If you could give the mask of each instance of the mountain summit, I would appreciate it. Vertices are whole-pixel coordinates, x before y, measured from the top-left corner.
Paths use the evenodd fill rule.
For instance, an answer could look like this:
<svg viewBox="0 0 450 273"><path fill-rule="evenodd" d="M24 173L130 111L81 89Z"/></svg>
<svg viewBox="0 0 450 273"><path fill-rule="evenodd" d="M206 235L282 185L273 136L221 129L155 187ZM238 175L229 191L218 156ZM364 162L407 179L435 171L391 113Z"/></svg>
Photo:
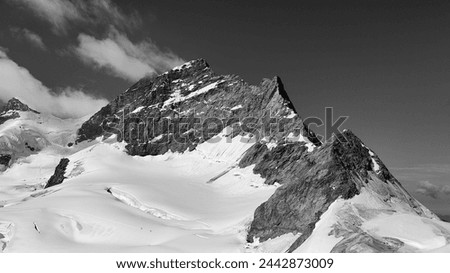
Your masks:
<svg viewBox="0 0 450 273"><path fill-rule="evenodd" d="M11 98L7 103L1 110L0 112L15 111L30 111L36 113L40 113L32 109L27 105L21 102L20 100L16 98Z"/></svg>
<svg viewBox="0 0 450 273"><path fill-rule="evenodd" d="M168 151L181 152L194 149L198 145L218 134L226 127L231 127L233 136L242 133L254 134L262 141L269 143L286 142L294 142L300 139L305 143L313 143L318 146L320 142L304 125L301 119L296 113L279 77L264 80L257 86L249 85L236 75L216 75L202 58L175 68L155 78L143 79L131 87L88 120L80 129L78 141L91 140L101 135L119 134L119 140L123 139L129 144L127 148L132 155L158 155Z"/></svg>

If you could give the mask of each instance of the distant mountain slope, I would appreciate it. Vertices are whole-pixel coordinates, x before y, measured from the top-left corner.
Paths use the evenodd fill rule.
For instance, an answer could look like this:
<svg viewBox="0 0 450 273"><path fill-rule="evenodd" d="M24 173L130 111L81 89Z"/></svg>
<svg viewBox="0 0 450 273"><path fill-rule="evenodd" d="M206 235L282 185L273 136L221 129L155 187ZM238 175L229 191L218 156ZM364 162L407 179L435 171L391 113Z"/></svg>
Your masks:
<svg viewBox="0 0 450 273"><path fill-rule="evenodd" d="M0 171L4 170L18 159L27 157L37 153L47 148L64 150L69 142L74 142L77 128L84 122L84 118L78 119L68 119L64 120L45 113L40 113L34 110L16 98L11 98L0 112Z"/></svg>

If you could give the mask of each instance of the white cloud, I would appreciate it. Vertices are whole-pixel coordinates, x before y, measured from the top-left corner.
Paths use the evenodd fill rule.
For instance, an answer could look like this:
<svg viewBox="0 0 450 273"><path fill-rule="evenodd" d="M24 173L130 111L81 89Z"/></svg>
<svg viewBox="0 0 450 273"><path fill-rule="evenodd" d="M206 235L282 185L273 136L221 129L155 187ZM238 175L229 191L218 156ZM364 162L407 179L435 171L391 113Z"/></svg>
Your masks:
<svg viewBox="0 0 450 273"><path fill-rule="evenodd" d="M47 50L47 48L42 39L39 35L25 28L23 29L21 29L14 27L10 29L15 35L22 39L24 39L31 43L34 46L42 50Z"/></svg>
<svg viewBox="0 0 450 273"><path fill-rule="evenodd" d="M135 81L145 76L165 71L173 67L185 62L173 53L169 51L162 51L153 43L149 40L145 40L139 43L135 44L130 41L126 35L121 33L112 28L107 38L100 40L85 34L79 34L78 39L79 44L74 50L75 54L83 61L88 64L92 65L97 68L102 68L113 75L131 81Z"/></svg>
<svg viewBox="0 0 450 273"><path fill-rule="evenodd" d="M65 34L70 27L71 23L99 24L112 25L121 28L133 28L141 24L140 18L136 12L126 15L110 0L71 1L65 0L9 0L10 3L23 6L30 9L36 15L42 19L50 23L54 32L58 34Z"/></svg>
<svg viewBox="0 0 450 273"><path fill-rule="evenodd" d="M8 49L5 48L0 46L0 58L7 58L7 55Z"/></svg>
<svg viewBox="0 0 450 273"><path fill-rule="evenodd" d="M418 189L415 191L418 193L429 196L435 199L439 198L439 195L442 194L446 195L450 195L450 186L448 185L437 185L432 183L428 181L421 181L420 180Z"/></svg>
<svg viewBox="0 0 450 273"><path fill-rule="evenodd" d="M31 75L29 71L8 58L7 53L0 48L0 100L6 101L13 97L18 97L25 103L36 110L49 113L62 118L71 117L79 117L94 113L108 102L104 99L94 98L80 90L76 90L72 88L67 88L59 94L53 93L49 88L45 86L38 80Z"/></svg>

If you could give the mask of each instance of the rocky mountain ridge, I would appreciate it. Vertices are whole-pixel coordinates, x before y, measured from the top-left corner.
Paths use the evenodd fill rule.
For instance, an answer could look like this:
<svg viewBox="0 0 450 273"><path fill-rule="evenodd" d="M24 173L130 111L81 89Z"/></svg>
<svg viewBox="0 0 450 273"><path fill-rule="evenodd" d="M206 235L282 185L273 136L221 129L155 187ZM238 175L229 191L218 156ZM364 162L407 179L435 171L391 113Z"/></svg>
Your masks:
<svg viewBox="0 0 450 273"><path fill-rule="evenodd" d="M21 102L19 99L15 98L11 98L0 110L0 125L7 121L8 120L17 118L21 117L18 111L28 112L29 111L38 114L40 113L32 109L27 105Z"/></svg>
<svg viewBox="0 0 450 273"><path fill-rule="evenodd" d="M0 112L0 149L0 172L5 170L20 158L24 158L37 153L50 146L65 149L68 142L74 142L70 139L72 134L75 134L79 121L74 119L70 120L65 120L58 118L46 113L41 113L33 109L21 101L17 98L12 98L4 106Z"/></svg>
<svg viewBox="0 0 450 273"><path fill-rule="evenodd" d="M126 141L129 155L160 155L169 152L183 152L195 150L197 146L227 129L227 136L249 135L257 140L242 156L237 163L242 168L254 166L253 172L264 178L267 185L277 184L281 185L270 198L256 209L247 237L248 243L262 242L290 233L299 234L299 238L292 243L288 251L295 251L310 236L321 217L333 203L340 199L350 199L358 195L364 190L375 194L378 201L386 207L395 211L398 202L402 203L402 208L410 213L432 219L437 217L406 192L381 161L363 142L350 131L345 131L322 144L315 134L304 125L288 96L279 77L263 80L259 86L249 85L236 75L216 75L203 59L192 61L156 77L143 79L132 86L83 124L78 133L77 143L116 134L119 141ZM390 245L392 240L374 237L360 232L343 232L350 228L342 223L339 233L346 234L343 241L355 235L365 243L365 251L396 251L395 246L383 248L379 245ZM348 243L338 246L335 251L351 251L354 246Z"/></svg>
<svg viewBox="0 0 450 273"><path fill-rule="evenodd" d="M39 112L35 110L34 110L27 105L22 102L17 98L14 97L9 100L0 112L2 112L3 113L11 110L12 111L25 111L23 112L30 111L39 114Z"/></svg>
<svg viewBox="0 0 450 273"><path fill-rule="evenodd" d="M6 121L14 119L20 118L20 114L19 111L26 112L31 112L39 114L40 113L32 109L27 105L23 103L17 98L11 98L0 110L0 125L4 124ZM14 156L10 148L11 147L2 147L6 144L2 141L2 137L0 135L0 171L4 170L10 165L12 161ZM27 144L25 145L28 146L32 149L35 149Z"/></svg>
<svg viewBox="0 0 450 273"><path fill-rule="evenodd" d="M173 152L181 152L194 149L196 145L200 144L221 132L225 127L231 127L233 136L240 134L258 134L258 139L267 142L289 141L304 135L307 142L320 143L313 133L309 131L298 116L278 76L271 79L264 79L259 86L251 86L238 77L231 75L216 75L202 58L174 69L154 78L145 78L132 86L108 105L103 108L79 129L77 142L91 140L101 135L106 136L118 133L119 141L124 140L129 143L127 147L131 155L152 155L163 154L169 150ZM270 133L270 125L278 126L276 133ZM274 124L273 118L277 119Z"/></svg>

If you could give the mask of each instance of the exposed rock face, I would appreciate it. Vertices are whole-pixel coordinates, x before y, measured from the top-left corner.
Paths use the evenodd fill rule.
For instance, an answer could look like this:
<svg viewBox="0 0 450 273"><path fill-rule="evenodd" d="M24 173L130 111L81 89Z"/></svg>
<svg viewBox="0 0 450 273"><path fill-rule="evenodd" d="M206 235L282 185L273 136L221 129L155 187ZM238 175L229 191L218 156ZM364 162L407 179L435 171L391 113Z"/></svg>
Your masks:
<svg viewBox="0 0 450 273"><path fill-rule="evenodd" d="M30 111L38 114L40 113L32 109L22 102L16 98L11 98L7 103L0 111L0 125L7 121L8 120L17 118L21 117L17 111L25 111L23 112Z"/></svg>
<svg viewBox="0 0 450 273"><path fill-rule="evenodd" d="M0 154L0 171L4 171L9 165L11 161L12 157L10 154Z"/></svg>
<svg viewBox="0 0 450 273"><path fill-rule="evenodd" d="M94 139L99 136L108 136L114 133L118 135L119 140L125 140L128 144L127 149L131 155L155 155L162 154L168 151L177 152L192 150L199 144L209 139L220 132L227 126L233 127L233 135L244 133L258 134L260 140L266 135L265 141L283 142L290 132L298 136L301 132L314 143L319 143L315 136L306 129L301 119L296 115L294 107L288 98L280 79L276 77L272 79L264 79L259 86L253 86L246 83L237 76L225 75L216 75L205 61L201 59L186 64L178 69L174 69L155 78L141 80L112 102L97 113L80 128L77 142ZM278 119L278 125L282 129L270 133L271 127L276 126L274 119Z"/></svg>
<svg viewBox="0 0 450 273"><path fill-rule="evenodd" d="M381 240L373 237L367 234L362 234L356 233L350 235L343 240L334 247L331 252L336 253L362 253L360 252L369 253L393 253L397 252L400 248L404 246L403 242L397 239L393 238L382 238Z"/></svg>
<svg viewBox="0 0 450 273"><path fill-rule="evenodd" d="M253 161L245 158L241 161L242 166L256 164L254 171L259 173L269 181L273 181L284 184L271 196L269 200L257 208L249 231L247 240L252 242L254 237L262 241L288 233L301 233L302 235L291 248L295 249L310 235L320 217L338 197L350 198L359 193L359 180L364 180L370 167L370 162L365 156L363 151L359 152L361 148L356 137L352 133L348 132L319 148L315 153L305 153L304 149L297 148L293 145L278 147L264 153L259 152L259 157L253 157L251 152L247 153L245 157L252 157ZM351 168L345 167L352 164ZM345 148L347 153L343 153ZM354 157L349 155L354 153Z"/></svg>
<svg viewBox="0 0 450 273"><path fill-rule="evenodd" d="M3 155L0 155L0 165L5 165L6 167L9 163L11 159L11 155L7 154Z"/></svg>
<svg viewBox="0 0 450 273"><path fill-rule="evenodd" d="M27 105L23 103L18 99L17 98L13 98L11 99L10 99L4 107L3 106L2 112L13 111L25 111L23 112L30 111L38 114L40 113L32 109Z"/></svg>
<svg viewBox="0 0 450 273"><path fill-rule="evenodd" d="M6 128L6 131L1 130L0 137L0 172L5 170L15 162L18 158L25 157L38 152L46 145L45 137L39 133L29 129L21 125L16 126L12 126L0 128L1 129ZM4 106L0 112L0 126L9 120L13 120L21 118L21 116L28 116L24 119L32 119L34 115L38 120L39 113L17 99L12 97Z"/></svg>
<svg viewBox="0 0 450 273"><path fill-rule="evenodd" d="M414 214L429 215L417 201L408 194L375 154L369 149L351 131L345 131L322 144L312 131L308 130L289 99L279 77L263 80L259 86L249 85L237 76L215 74L204 60L200 59L188 63L154 78L142 79L97 113L83 125L78 132L77 143L99 137L108 137L116 133L119 141L125 140L129 154L142 156L163 154L169 151L182 152L194 150L196 146L221 132L226 127L232 128L231 135L252 134L258 141L243 154L238 163L239 167L255 166L253 171L265 178L265 184L282 184L271 197L257 208L248 232L247 241L252 243L256 237L260 242L289 233L302 234L287 251L294 251L310 236L316 224L332 203L339 199L349 199L359 194L363 188L375 193L386 202L403 202ZM403 243L387 238L374 238L350 226L345 225L336 229L335 236L341 236L345 239L332 251L341 252L351 252L360 249L367 251L397 251ZM351 244L352 240L358 240L359 244Z"/></svg>
<svg viewBox="0 0 450 273"><path fill-rule="evenodd" d="M0 125L4 123L8 120L18 118L21 116L16 112L9 113L5 112L2 112L2 114L0 114Z"/></svg>
<svg viewBox="0 0 450 273"><path fill-rule="evenodd" d="M65 176L65 172L67 167L69 163L69 159L67 158L62 158L56 168L54 173L50 178L44 188L48 188L62 183L66 177Z"/></svg>
<svg viewBox="0 0 450 273"><path fill-rule="evenodd" d="M409 205L414 212L420 215L427 215L418 202L408 194L376 156L372 155L370 150L350 131L346 131L334 137L333 141L326 143L312 153L306 153L303 147L299 148L294 145L278 147L269 152L266 148L261 152L256 144L239 163L243 167L256 163L254 172L261 174L269 183L276 182L283 184L268 200L257 208L247 238L248 242L253 242L254 238L264 241L288 233L301 233L300 237L292 245L288 251L293 251L297 248L309 237L320 217L337 198L349 199L360 193L361 188L366 187L384 197L386 202L390 202L390 198L395 198L404 203ZM375 238L363 239L372 243L373 251L375 251L380 240ZM349 232L345 238L355 236L356 232ZM378 170L375 170L374 161L378 162ZM370 183L375 178L381 182L375 183ZM345 247L337 247L336 251L341 250ZM345 244L346 249L350 251L350 247ZM387 249L378 248L382 251Z"/></svg>

